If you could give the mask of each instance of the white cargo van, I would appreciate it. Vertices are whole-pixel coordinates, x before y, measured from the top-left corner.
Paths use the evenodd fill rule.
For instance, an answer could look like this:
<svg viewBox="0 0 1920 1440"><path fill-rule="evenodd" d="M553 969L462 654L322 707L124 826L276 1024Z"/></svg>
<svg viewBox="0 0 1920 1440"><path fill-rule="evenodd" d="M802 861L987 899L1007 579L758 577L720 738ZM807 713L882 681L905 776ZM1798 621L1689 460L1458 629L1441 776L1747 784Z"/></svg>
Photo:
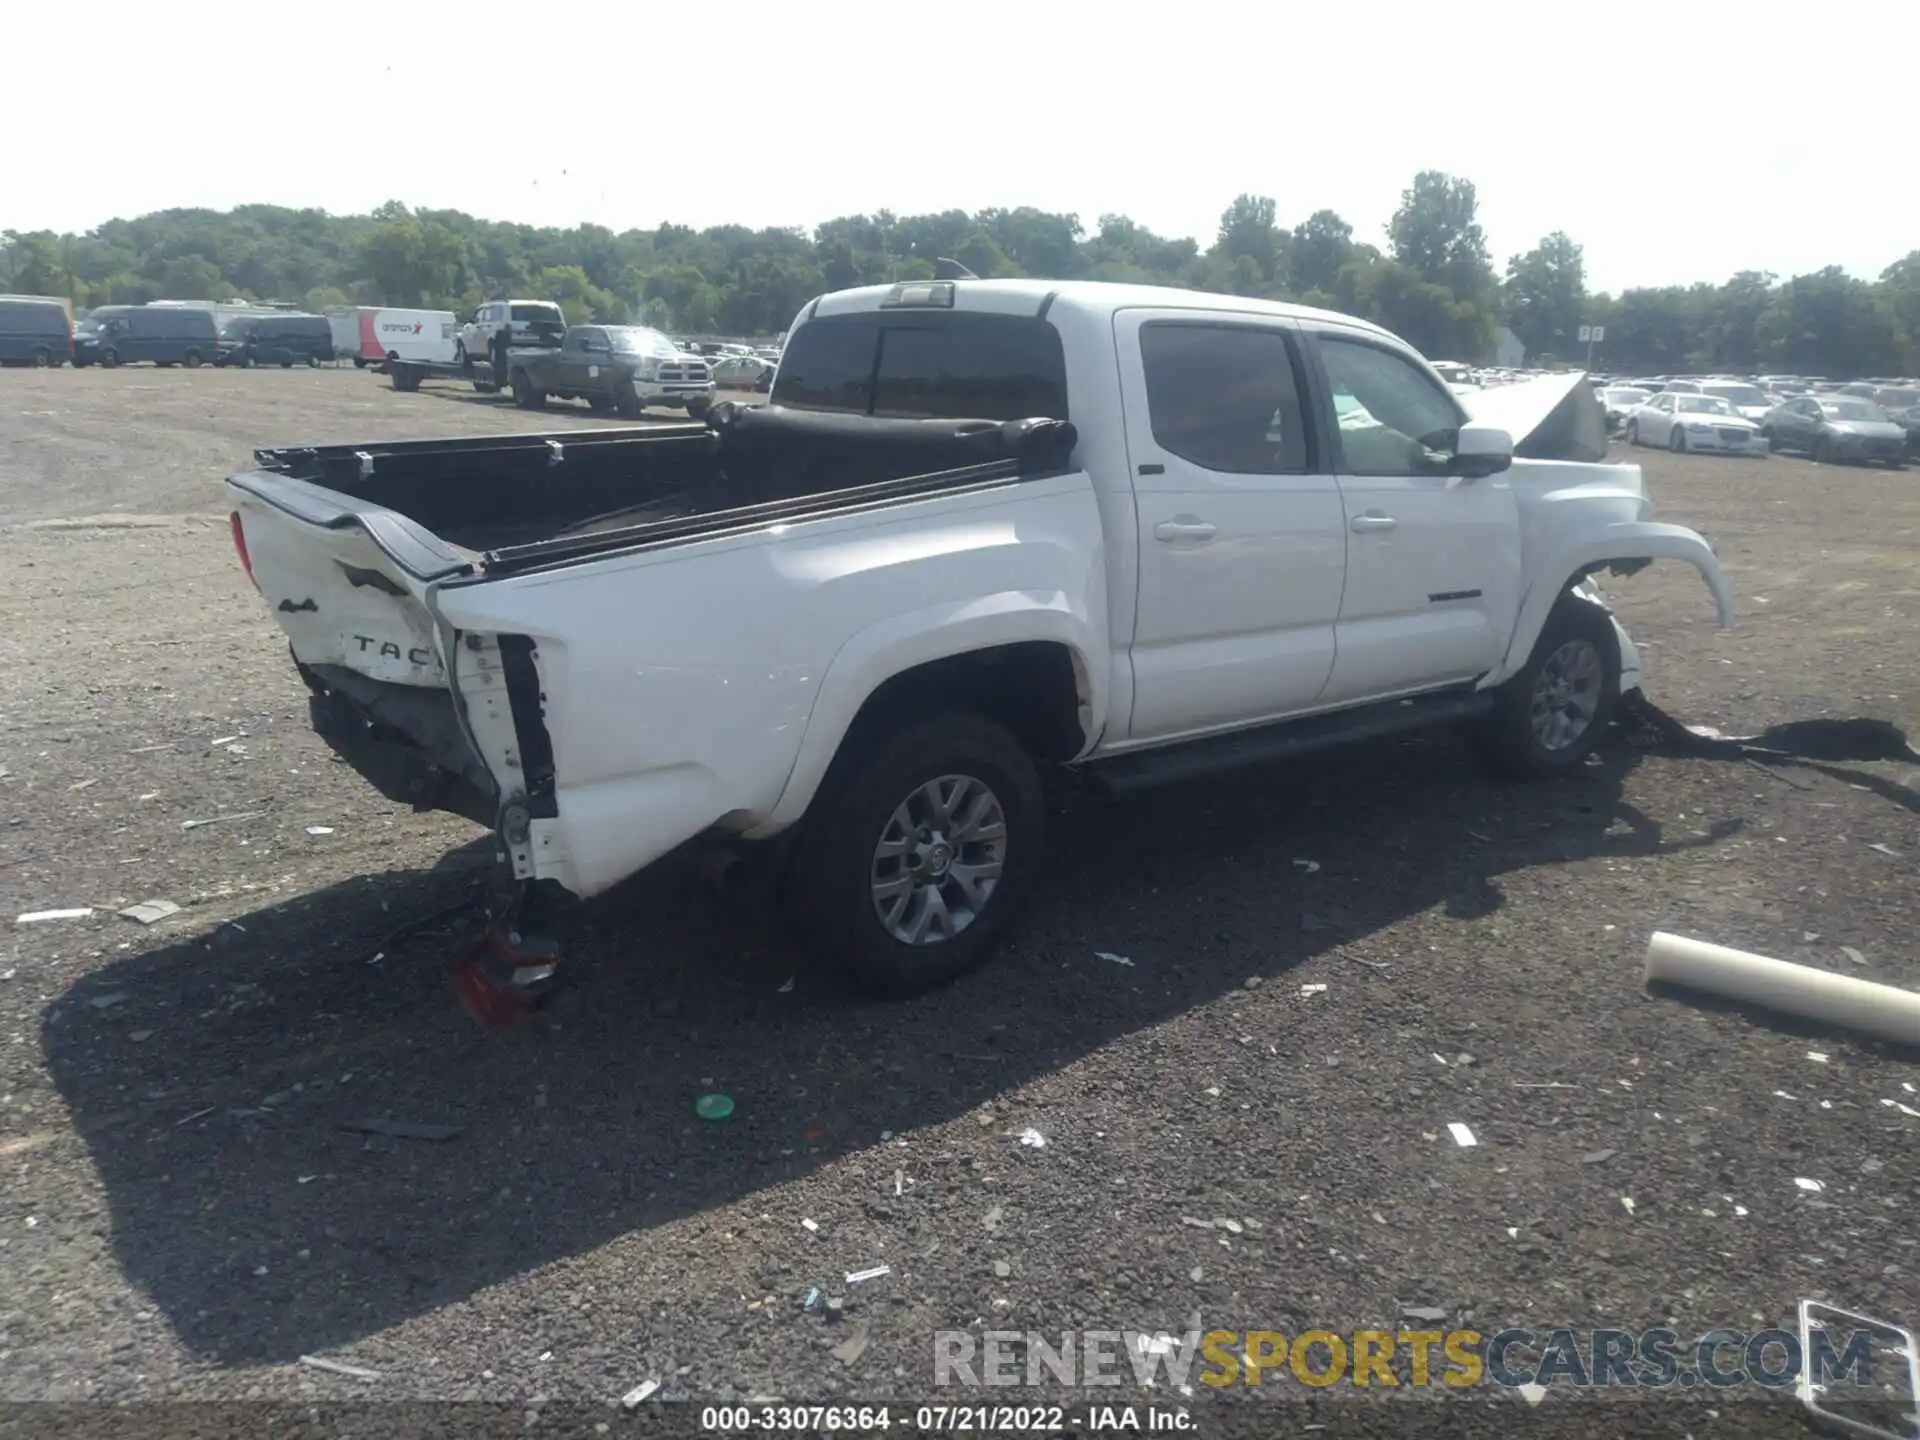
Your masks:
<svg viewBox="0 0 1920 1440"><path fill-rule="evenodd" d="M353 355L358 366L395 359L451 363L455 356L457 322L453 311L370 307L328 311L329 322L336 331L335 346L337 353ZM342 335L349 322L353 328L350 335Z"/></svg>

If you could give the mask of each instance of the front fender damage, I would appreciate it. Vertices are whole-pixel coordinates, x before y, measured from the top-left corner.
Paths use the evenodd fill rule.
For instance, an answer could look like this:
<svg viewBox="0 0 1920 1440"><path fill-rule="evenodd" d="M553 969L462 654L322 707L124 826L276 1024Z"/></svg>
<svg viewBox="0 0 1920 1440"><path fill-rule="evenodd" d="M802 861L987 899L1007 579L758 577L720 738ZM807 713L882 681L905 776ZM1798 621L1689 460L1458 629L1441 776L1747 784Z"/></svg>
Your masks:
<svg viewBox="0 0 1920 1440"><path fill-rule="evenodd" d="M1628 575L1657 560L1681 560L1695 567L1715 601L1719 626L1726 629L1734 623L1735 611L1731 586L1715 552L1703 536L1685 527L1661 522L1633 520L1610 523L1557 552L1525 594L1512 640L1500 667L1483 684L1500 684L1527 662L1555 604L1570 588L1586 592L1583 597L1604 604L1590 578L1607 570ZM1630 689L1638 665L1623 668L1623 684ZM1623 660L1631 653L1623 646Z"/></svg>

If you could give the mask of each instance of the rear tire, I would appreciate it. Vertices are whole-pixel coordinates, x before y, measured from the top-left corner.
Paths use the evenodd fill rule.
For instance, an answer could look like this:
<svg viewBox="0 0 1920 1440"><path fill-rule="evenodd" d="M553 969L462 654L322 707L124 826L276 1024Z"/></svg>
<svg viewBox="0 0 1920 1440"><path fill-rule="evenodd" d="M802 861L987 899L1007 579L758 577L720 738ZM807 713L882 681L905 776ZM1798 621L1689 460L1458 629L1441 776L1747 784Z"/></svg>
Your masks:
<svg viewBox="0 0 1920 1440"><path fill-rule="evenodd" d="M454 360L456 365L464 371L471 371L471 362L463 342L457 342Z"/></svg>
<svg viewBox="0 0 1920 1440"><path fill-rule="evenodd" d="M42 346L35 349L32 356L32 365L36 368L50 368L52 364L52 352L46 347Z"/></svg>
<svg viewBox="0 0 1920 1440"><path fill-rule="evenodd" d="M1687 447L1684 430L1677 424L1670 430L1669 441L1669 447L1673 454L1686 454Z"/></svg>
<svg viewBox="0 0 1920 1440"><path fill-rule="evenodd" d="M109 348L102 351L100 357L100 363L103 368L117 368L121 363L121 358L117 349Z"/></svg>
<svg viewBox="0 0 1920 1440"><path fill-rule="evenodd" d="M1815 438L1809 451L1810 457L1815 463L1826 464L1833 464L1833 458L1831 444L1823 433Z"/></svg>
<svg viewBox="0 0 1920 1440"><path fill-rule="evenodd" d="M977 714L952 713L912 722L888 734L850 734L799 832L786 882L787 907L812 949L875 995L902 999L946 985L983 963L1037 880L1043 836L1044 800L1035 762L1014 736L1000 724Z"/></svg>
<svg viewBox="0 0 1920 1440"><path fill-rule="evenodd" d="M190 349L185 353L184 360L186 368L197 369L202 365L202 356L200 351Z"/></svg>
<svg viewBox="0 0 1920 1440"><path fill-rule="evenodd" d="M1488 773L1502 779L1540 779L1564 775L1581 766L1604 733L1617 705L1621 667L1618 640L1610 614L1597 604L1564 594L1554 607L1527 663L1500 688L1494 711L1468 734L1473 758Z"/></svg>
<svg viewBox="0 0 1920 1440"><path fill-rule="evenodd" d="M1627 444L1632 447L1640 446L1640 433L1637 421L1629 421L1625 428L1625 439Z"/></svg>
<svg viewBox="0 0 1920 1440"><path fill-rule="evenodd" d="M543 408L545 401L545 395L534 388L525 373L521 371L512 373L511 386L514 402L518 408L531 411Z"/></svg>

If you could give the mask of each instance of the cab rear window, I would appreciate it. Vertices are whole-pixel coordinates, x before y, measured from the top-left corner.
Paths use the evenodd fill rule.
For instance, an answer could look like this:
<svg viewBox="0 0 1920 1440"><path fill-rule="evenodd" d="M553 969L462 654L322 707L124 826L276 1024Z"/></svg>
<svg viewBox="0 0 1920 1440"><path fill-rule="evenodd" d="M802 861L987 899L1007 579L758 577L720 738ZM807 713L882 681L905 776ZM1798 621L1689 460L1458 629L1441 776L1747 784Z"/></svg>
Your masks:
<svg viewBox="0 0 1920 1440"><path fill-rule="evenodd" d="M1064 358L1058 332L1036 317L946 311L895 312L829 316L809 321L795 332L782 355L770 400L776 405L895 418L987 419L1069 418Z"/></svg>

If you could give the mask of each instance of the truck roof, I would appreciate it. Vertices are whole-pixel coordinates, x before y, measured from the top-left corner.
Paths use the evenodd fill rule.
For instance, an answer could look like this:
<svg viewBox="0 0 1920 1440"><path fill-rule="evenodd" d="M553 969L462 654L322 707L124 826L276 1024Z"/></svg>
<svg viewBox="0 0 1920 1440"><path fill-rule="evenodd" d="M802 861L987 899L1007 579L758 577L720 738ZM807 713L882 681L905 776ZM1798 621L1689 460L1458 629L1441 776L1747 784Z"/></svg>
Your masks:
<svg viewBox="0 0 1920 1440"><path fill-rule="evenodd" d="M911 286L950 284L954 291L953 309L964 311L1034 315L1057 306L1097 317L1130 308L1165 308L1228 313L1269 315L1285 319L1330 321L1391 338L1384 328L1346 314L1291 303L1171 287L1096 281L1054 281L1035 279L970 279L947 282L902 282ZM878 310L899 286L882 284L829 293L816 300L808 317Z"/></svg>

